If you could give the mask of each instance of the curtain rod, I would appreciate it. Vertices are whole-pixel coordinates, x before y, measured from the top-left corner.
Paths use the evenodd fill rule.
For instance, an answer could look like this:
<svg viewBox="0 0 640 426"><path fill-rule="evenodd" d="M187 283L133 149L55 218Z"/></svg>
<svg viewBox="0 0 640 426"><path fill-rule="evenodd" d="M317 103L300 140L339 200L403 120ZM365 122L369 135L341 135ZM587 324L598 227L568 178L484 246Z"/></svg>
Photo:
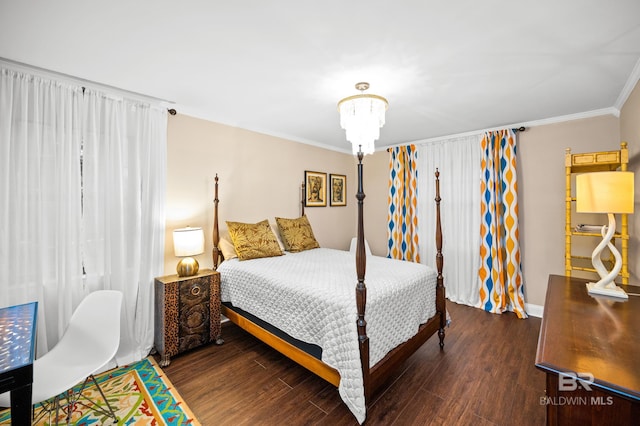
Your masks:
<svg viewBox="0 0 640 426"><path fill-rule="evenodd" d="M383 148L388 149L399 146L412 145L419 145L434 142L446 140L456 139L470 136L479 135L489 131L493 131L507 129L511 129L515 132L522 132L527 130L527 128L523 126L516 127L504 126L502 127L497 127L488 129L472 131L464 133L443 136L427 139L418 140L402 143L396 144L389 146Z"/></svg>
<svg viewBox="0 0 640 426"><path fill-rule="evenodd" d="M114 91L120 94L124 94L136 97L143 100L152 101L159 103L175 104L175 102L152 96L104 84L67 74L51 70L12 60L0 56L0 65L4 64L18 68L24 72L34 72L50 78L61 78L72 84L77 84L81 86L87 85L100 89ZM168 109L169 114L174 115L178 112L174 108Z"/></svg>

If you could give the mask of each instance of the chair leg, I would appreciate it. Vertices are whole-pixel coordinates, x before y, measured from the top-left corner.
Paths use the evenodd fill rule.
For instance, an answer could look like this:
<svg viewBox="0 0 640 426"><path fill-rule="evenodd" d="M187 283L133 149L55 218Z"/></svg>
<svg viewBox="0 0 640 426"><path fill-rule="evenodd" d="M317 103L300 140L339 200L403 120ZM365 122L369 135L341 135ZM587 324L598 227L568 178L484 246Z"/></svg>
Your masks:
<svg viewBox="0 0 640 426"><path fill-rule="evenodd" d="M52 413L56 412L55 413L56 417L56 425L57 423L57 417L59 413L60 400L60 396L56 396L50 404L46 400L39 403L40 408L40 412L36 417L36 405L33 406L32 424L36 424L42 419L46 416L48 417L48 424L52 426Z"/></svg>
<svg viewBox="0 0 640 426"><path fill-rule="evenodd" d="M114 422L118 423L118 419L106 396L93 375L89 376L95 385L102 397L109 411L107 415L106 411L101 407L100 406L100 411L102 411L106 415L112 418L113 418Z"/></svg>
<svg viewBox="0 0 640 426"><path fill-rule="evenodd" d="M69 425L71 421L72 413L74 406L73 395L73 391L74 390L70 389L66 391L67 408L66 411L66 424ZM58 413L58 409L57 408L56 410L56 426L58 423L58 416L57 418ZM58 400L58 407L59 409L59 398Z"/></svg>
<svg viewBox="0 0 640 426"><path fill-rule="evenodd" d="M82 384L77 392L74 393L72 389L69 390L67 396L67 424L70 423L73 410L76 404L84 406L84 407L107 417L112 418L115 424L118 424L118 419L106 396L93 375L89 375ZM106 404L106 408L102 407L98 403L87 396L84 392L91 380ZM82 399L83 399L89 402L87 403L81 400Z"/></svg>
<svg viewBox="0 0 640 426"><path fill-rule="evenodd" d="M86 408L110 418L114 420L114 424L118 424L118 419L105 394L92 374L85 379L77 393L70 389L62 394L55 397L51 403L45 401L41 402L42 410L36 418L34 409L33 425L35 424L46 415L48 414L50 425L54 424L57 426L59 417L61 410L66 416L66 423L68 426L71 422L72 414L76 404L82 405ZM106 408L99 405L83 393L91 380L100 394L106 405ZM51 414L55 411L55 422L51 422ZM65 398L65 408L62 407L62 398ZM80 399L88 400L88 404Z"/></svg>

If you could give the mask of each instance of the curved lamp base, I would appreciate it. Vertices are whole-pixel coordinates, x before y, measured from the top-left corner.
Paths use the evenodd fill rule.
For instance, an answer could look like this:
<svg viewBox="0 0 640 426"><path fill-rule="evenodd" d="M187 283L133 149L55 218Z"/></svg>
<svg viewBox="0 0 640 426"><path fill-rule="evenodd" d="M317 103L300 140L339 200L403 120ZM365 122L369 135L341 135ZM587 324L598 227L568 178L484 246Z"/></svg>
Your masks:
<svg viewBox="0 0 640 426"><path fill-rule="evenodd" d="M589 294L601 295L619 298L628 299L628 296L625 291L614 283L610 283L606 286L599 287L596 283L587 283L586 286Z"/></svg>
<svg viewBox="0 0 640 426"><path fill-rule="evenodd" d="M596 283L587 283L587 289L589 294L593 294L602 295L619 298L628 299L626 292L615 284L614 280L621 270L622 262L621 256L619 252L611 241L616 228L615 216L609 212L608 216L609 220L609 225L602 228L602 233L603 239L600 243L594 250L592 256L592 262L601 279ZM615 263L611 271L607 271L601 259L602 252L607 246L615 259Z"/></svg>

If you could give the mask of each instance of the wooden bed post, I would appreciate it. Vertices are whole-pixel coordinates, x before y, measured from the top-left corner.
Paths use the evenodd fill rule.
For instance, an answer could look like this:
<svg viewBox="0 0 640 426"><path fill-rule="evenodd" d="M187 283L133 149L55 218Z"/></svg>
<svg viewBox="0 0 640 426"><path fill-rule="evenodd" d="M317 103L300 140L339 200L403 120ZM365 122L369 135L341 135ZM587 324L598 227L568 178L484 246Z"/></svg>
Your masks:
<svg viewBox="0 0 640 426"><path fill-rule="evenodd" d="M365 401L368 401L373 391L369 385L370 380L369 349L369 340L366 331L365 309L366 305L366 286L364 281L366 266L366 255L364 242L363 209L363 201L365 197L363 189L363 151L358 152L358 191L356 195L358 206L358 223L357 234L356 257L356 266L358 282L356 288L356 300L358 317L357 322L358 338L363 377L363 382L365 394Z"/></svg>
<svg viewBox="0 0 640 426"><path fill-rule="evenodd" d="M305 182L303 181L301 185L301 216L304 216L305 212L304 210L305 206L306 192Z"/></svg>
<svg viewBox="0 0 640 426"><path fill-rule="evenodd" d="M221 254L219 248L219 241L218 212L218 205L219 201L218 196L218 176L216 172L214 182L215 180L214 205L214 216L213 231L212 235L213 239L213 247L212 251L213 263L213 269L216 270L220 262L220 258Z"/></svg>
<svg viewBox="0 0 640 426"><path fill-rule="evenodd" d="M442 236L440 214L440 193L439 176L440 174L438 168L436 168L435 176L436 180L436 195L435 199L436 205L436 259L437 275L436 298L436 307L437 311L440 315L440 326L438 332L440 349L444 348L445 329L446 323L446 312L445 291L442 273L443 269Z"/></svg>

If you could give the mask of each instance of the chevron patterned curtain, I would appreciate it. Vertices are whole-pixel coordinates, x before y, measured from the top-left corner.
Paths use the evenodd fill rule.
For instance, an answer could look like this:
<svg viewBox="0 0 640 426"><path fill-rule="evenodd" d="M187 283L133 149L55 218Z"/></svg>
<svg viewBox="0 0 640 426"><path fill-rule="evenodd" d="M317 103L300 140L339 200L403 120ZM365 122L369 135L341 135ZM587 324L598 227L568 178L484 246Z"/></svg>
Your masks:
<svg viewBox="0 0 640 426"><path fill-rule="evenodd" d="M387 257L395 259L406 260L414 262L420 262L418 243L417 190L417 153L415 144L388 149L390 156L390 174L388 199L389 203L388 220L388 250Z"/></svg>
<svg viewBox="0 0 640 426"><path fill-rule="evenodd" d="M519 240L516 159L516 134L512 129L485 133L481 143L482 147L481 216L481 244L480 249L481 265L479 269L481 307L490 312L501 313L507 310L513 310L519 318L526 318L524 295L523 291L524 285L521 270L521 261Z"/></svg>

